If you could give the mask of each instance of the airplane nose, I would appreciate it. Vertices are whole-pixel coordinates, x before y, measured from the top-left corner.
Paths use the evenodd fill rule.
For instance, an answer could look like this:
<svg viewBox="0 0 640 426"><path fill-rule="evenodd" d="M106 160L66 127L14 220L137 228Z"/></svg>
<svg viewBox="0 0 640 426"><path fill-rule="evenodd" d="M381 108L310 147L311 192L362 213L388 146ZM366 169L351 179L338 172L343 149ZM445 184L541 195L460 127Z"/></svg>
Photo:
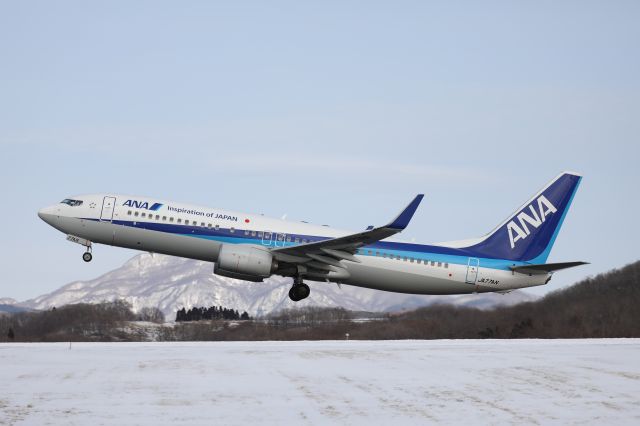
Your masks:
<svg viewBox="0 0 640 426"><path fill-rule="evenodd" d="M40 209L38 212L38 216L44 221L49 224L52 222L55 215L54 211L55 207L54 206L51 206Z"/></svg>

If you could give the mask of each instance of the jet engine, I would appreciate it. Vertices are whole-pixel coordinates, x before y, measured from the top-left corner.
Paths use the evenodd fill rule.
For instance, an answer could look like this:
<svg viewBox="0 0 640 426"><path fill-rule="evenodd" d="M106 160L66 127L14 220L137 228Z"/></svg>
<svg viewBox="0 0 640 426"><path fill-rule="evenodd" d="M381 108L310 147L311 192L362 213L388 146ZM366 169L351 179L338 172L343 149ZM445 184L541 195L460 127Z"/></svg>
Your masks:
<svg viewBox="0 0 640 426"><path fill-rule="evenodd" d="M220 249L219 255L214 267L214 273L218 275L250 281L258 282L270 276L277 268L277 262L269 251L262 248L249 245L231 244L223 244Z"/></svg>

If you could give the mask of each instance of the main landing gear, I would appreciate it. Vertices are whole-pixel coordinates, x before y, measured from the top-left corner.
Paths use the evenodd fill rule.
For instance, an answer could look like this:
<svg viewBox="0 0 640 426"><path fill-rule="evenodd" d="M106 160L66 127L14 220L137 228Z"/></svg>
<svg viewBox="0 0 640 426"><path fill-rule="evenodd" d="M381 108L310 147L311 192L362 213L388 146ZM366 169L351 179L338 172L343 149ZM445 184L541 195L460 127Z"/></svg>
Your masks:
<svg viewBox="0 0 640 426"><path fill-rule="evenodd" d="M301 277L297 277L294 279L294 283L289 292L289 297L292 301L296 302L302 300L306 298L310 295L310 289L308 285L303 283Z"/></svg>

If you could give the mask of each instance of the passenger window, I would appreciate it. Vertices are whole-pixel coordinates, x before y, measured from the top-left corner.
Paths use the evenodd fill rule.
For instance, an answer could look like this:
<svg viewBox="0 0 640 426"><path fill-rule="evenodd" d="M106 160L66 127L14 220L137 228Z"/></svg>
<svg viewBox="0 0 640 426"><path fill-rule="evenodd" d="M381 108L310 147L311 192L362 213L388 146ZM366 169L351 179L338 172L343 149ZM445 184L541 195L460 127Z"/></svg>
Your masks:
<svg viewBox="0 0 640 426"><path fill-rule="evenodd" d="M244 235L249 235L249 230L245 230L244 233Z"/></svg>
<svg viewBox="0 0 640 426"><path fill-rule="evenodd" d="M438 262L437 266L440 267L442 266L442 263L440 262Z"/></svg>
<svg viewBox="0 0 640 426"><path fill-rule="evenodd" d="M256 236L256 231L251 231L251 236L255 236L254 237Z"/></svg>
<svg viewBox="0 0 640 426"><path fill-rule="evenodd" d="M156 220L159 220L160 218L159 214L158 216L157 214L155 217Z"/></svg>
<svg viewBox="0 0 640 426"><path fill-rule="evenodd" d="M177 221L177 223L182 223L182 219L180 218L178 218Z"/></svg>
<svg viewBox="0 0 640 426"><path fill-rule="evenodd" d="M431 261L431 266L435 266L435 262L433 261Z"/></svg>
<svg viewBox="0 0 640 426"><path fill-rule="evenodd" d="M445 263L444 267L447 268L449 267L449 264L447 263Z"/></svg>
<svg viewBox="0 0 640 426"><path fill-rule="evenodd" d="M142 212L141 215L142 218L146 217L146 213Z"/></svg>
<svg viewBox="0 0 640 426"><path fill-rule="evenodd" d="M291 242L291 238L289 235L286 240L287 242Z"/></svg>
<svg viewBox="0 0 640 426"><path fill-rule="evenodd" d="M167 219L166 215L165 217L164 215L162 218L163 221L166 221Z"/></svg>
<svg viewBox="0 0 640 426"><path fill-rule="evenodd" d="M189 220L185 220L185 225L189 225Z"/></svg>
<svg viewBox="0 0 640 426"><path fill-rule="evenodd" d="M410 258L410 263L414 263L414 258Z"/></svg>
<svg viewBox="0 0 640 426"><path fill-rule="evenodd" d="M258 236L259 238L263 238L263 233L262 231L258 231Z"/></svg>
<svg viewBox="0 0 640 426"><path fill-rule="evenodd" d="M407 262L405 261L407 261L407 257L405 257L407 256L403 257L403 261Z"/></svg>
<svg viewBox="0 0 640 426"><path fill-rule="evenodd" d="M129 210L127 213L129 215L133 214L131 213L133 212Z"/></svg>
<svg viewBox="0 0 640 426"><path fill-rule="evenodd" d="M201 222L201 227L205 228L204 227L206 226L204 222Z"/></svg>
<svg viewBox="0 0 640 426"><path fill-rule="evenodd" d="M134 214L135 217L138 217L139 215L140 214L136 211Z"/></svg>
<svg viewBox="0 0 640 426"><path fill-rule="evenodd" d="M235 231L235 230L232 226L230 229L230 233L234 233Z"/></svg>
<svg viewBox="0 0 640 426"><path fill-rule="evenodd" d="M300 241L300 239L299 238L295 238L295 243L299 243Z"/></svg>
<svg viewBox="0 0 640 426"><path fill-rule="evenodd" d="M208 223L207 226L210 230L212 228L212 224L210 223Z"/></svg>
<svg viewBox="0 0 640 426"><path fill-rule="evenodd" d="M217 232L220 228L220 226L219 225L215 225L215 229Z"/></svg>
<svg viewBox="0 0 640 426"><path fill-rule="evenodd" d="M170 217L169 220L170 222L174 222L174 217Z"/></svg>

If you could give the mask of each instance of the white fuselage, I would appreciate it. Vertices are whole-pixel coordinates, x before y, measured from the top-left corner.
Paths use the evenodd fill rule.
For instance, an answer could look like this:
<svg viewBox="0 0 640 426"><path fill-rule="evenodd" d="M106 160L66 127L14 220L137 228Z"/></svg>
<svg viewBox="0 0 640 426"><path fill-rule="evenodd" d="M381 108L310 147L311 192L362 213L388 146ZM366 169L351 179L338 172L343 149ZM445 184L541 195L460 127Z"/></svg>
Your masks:
<svg viewBox="0 0 640 426"><path fill-rule="evenodd" d="M352 233L328 227L276 219L258 215L190 205L141 197L103 194L74 197L82 201L80 205L58 204L42 209L38 214L44 221L64 233L97 243L207 261L216 262L223 244L248 244L268 250L344 236ZM361 263L341 260L342 267L348 271L348 277L332 280L340 283L395 292L419 294L453 294L501 291L545 284L550 279L550 274L530 275L512 272L508 267L518 262L504 260L470 257L460 250L444 245L421 245L385 240L358 249L356 256Z"/></svg>

